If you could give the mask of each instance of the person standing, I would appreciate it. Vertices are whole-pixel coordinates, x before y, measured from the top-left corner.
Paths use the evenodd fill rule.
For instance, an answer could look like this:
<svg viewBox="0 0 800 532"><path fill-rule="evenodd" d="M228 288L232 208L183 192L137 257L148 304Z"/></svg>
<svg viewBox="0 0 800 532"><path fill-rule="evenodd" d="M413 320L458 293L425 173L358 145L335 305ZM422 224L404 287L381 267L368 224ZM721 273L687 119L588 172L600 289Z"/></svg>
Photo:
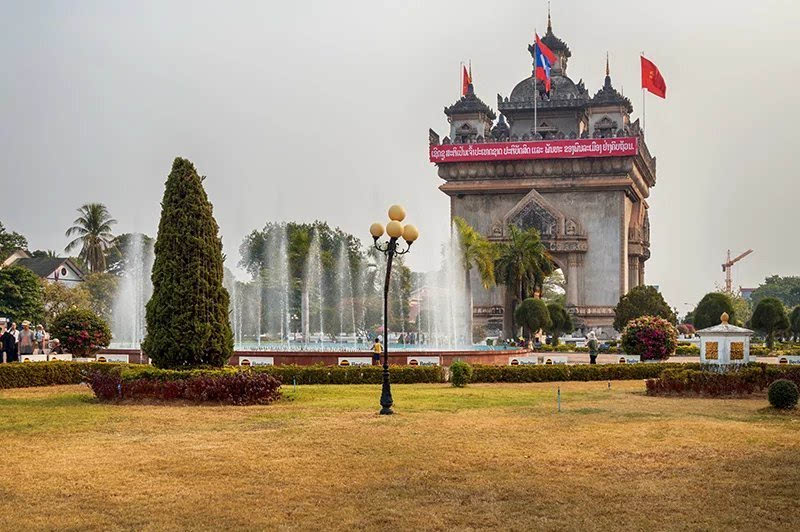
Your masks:
<svg viewBox="0 0 800 532"><path fill-rule="evenodd" d="M596 364L596 361L598 353L598 342L595 335L594 331L590 331L587 336L588 338L588 343L590 359L590 364Z"/></svg>
<svg viewBox="0 0 800 532"><path fill-rule="evenodd" d="M34 354L38 350L41 354L45 354L45 341L46 335L43 326L40 324L38 324L34 333L34 337L35 343Z"/></svg>
<svg viewBox="0 0 800 532"><path fill-rule="evenodd" d="M380 360L383 349L380 339L376 337L372 348L373 356L373 365L380 365Z"/></svg>
<svg viewBox="0 0 800 532"><path fill-rule="evenodd" d="M25 355L32 355L35 349L35 338L34 333L30 328L30 322L26 320L22 323L23 328L19 333L17 342L19 358Z"/></svg>
<svg viewBox="0 0 800 532"><path fill-rule="evenodd" d="M11 329L6 329L3 333L1 338L2 342L2 349L6 362L14 362L18 360L17 355L17 344L16 339Z"/></svg>

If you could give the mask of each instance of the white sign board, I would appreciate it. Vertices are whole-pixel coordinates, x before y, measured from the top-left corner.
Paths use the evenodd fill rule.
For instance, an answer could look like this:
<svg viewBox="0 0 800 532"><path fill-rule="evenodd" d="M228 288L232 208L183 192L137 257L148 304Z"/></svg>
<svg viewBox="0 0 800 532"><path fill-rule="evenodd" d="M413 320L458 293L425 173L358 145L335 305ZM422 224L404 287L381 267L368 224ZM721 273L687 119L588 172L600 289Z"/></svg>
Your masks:
<svg viewBox="0 0 800 532"><path fill-rule="evenodd" d="M800 365L800 356L787 355L783 355L778 357L778 364Z"/></svg>
<svg viewBox="0 0 800 532"><path fill-rule="evenodd" d="M41 354L30 354L24 355L20 354L19 357L20 362L47 362L47 355Z"/></svg>
<svg viewBox="0 0 800 532"><path fill-rule="evenodd" d="M372 357L338 357L338 365L346 367L349 366L367 366L372 365Z"/></svg>
<svg viewBox="0 0 800 532"><path fill-rule="evenodd" d="M407 359L407 364L413 366L439 366L439 356L408 356Z"/></svg>
<svg viewBox="0 0 800 532"><path fill-rule="evenodd" d="M620 364L635 364L641 362L639 355L633 355L621 354L617 356L617 362Z"/></svg>
<svg viewBox="0 0 800 532"><path fill-rule="evenodd" d="M568 356L560 356L544 355L542 358L542 363L545 364L566 365L568 361Z"/></svg>
<svg viewBox="0 0 800 532"><path fill-rule="evenodd" d="M72 355L70 354L52 354L52 353L48 355L50 361L72 361Z"/></svg>
<svg viewBox="0 0 800 532"><path fill-rule="evenodd" d="M96 360L98 362L123 363L129 363L129 355L125 354L104 354L102 355L97 355Z"/></svg>
<svg viewBox="0 0 800 532"><path fill-rule="evenodd" d="M274 357L258 356L239 356L239 366L270 366L274 365Z"/></svg>
<svg viewBox="0 0 800 532"><path fill-rule="evenodd" d="M518 356L516 357L509 357L509 365L515 366L518 365L538 365L538 356Z"/></svg>

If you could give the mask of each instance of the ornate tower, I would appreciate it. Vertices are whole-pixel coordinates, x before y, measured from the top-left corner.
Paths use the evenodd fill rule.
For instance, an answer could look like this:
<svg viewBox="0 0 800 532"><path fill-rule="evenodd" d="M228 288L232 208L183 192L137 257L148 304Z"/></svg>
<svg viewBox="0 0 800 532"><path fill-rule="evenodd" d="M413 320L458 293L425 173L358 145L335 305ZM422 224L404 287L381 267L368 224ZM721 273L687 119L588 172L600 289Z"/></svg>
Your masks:
<svg viewBox="0 0 800 532"><path fill-rule="evenodd" d="M592 98L581 80L575 84L565 71L571 53L566 43L554 35L550 21L543 41L559 59L551 72L551 90L548 95L533 75L519 82L508 97L497 96L499 117L493 125L495 114L471 92L444 111L451 125L450 135L439 144L439 136L430 131L430 156L444 182L439 188L451 198L451 216L460 216L489 238L500 242L507 237L509 225L538 229L557 266L565 273L567 303L578 324L585 329L593 328L612 334L613 308L627 290L644 282L644 263L649 257L649 227L647 198L655 182L655 159L649 155L638 121L630 122L631 102L614 89L607 64L605 83ZM472 280L475 322L486 322L486 317L503 314L504 334L509 337L511 309L516 303L501 285L486 292L476 279Z"/></svg>

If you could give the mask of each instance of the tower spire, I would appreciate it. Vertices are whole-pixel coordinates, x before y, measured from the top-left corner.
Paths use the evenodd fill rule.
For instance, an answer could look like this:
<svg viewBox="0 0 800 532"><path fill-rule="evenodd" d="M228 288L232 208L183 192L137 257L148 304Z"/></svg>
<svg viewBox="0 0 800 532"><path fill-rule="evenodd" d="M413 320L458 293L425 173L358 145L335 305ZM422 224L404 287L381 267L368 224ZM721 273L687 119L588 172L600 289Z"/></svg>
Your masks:
<svg viewBox="0 0 800 532"><path fill-rule="evenodd" d="M606 59L606 72L605 74L606 76L610 76L609 59L609 54L607 50Z"/></svg>
<svg viewBox="0 0 800 532"><path fill-rule="evenodd" d="M550 1L548 0L548 20L547 31L551 33L552 33L551 13L550 5Z"/></svg>

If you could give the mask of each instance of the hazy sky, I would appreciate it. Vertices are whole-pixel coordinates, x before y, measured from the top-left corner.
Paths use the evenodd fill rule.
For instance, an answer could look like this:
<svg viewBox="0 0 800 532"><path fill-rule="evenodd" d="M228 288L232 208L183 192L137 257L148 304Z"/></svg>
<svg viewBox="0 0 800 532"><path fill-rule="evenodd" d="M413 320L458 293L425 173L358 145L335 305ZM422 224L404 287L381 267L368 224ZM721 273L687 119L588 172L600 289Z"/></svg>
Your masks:
<svg viewBox="0 0 800 532"><path fill-rule="evenodd" d="M427 130L448 131L442 108L458 99L458 61L472 60L476 93L491 106L531 72L531 59L526 49L535 28L546 29L546 1L306 2L97 2L0 1L0 179L4 197L0 218L8 228L26 234L32 248L63 250L65 230L81 203L104 202L118 221L117 232L156 232L165 177L176 154L190 158L204 175L231 267L239 260L238 246L245 234L271 220L325 220L367 240L369 223L384 219L388 204L403 203L422 236L408 260L414 269L435 269L448 226L449 208L434 166L427 161ZM798 87L800 80L800 5L791 1L579 1L553 0L553 31L571 46L570 77L583 80L592 94L602 86L606 51L610 52L613 83L632 99L635 119L641 111L638 54L643 50L660 68L668 84L668 99L647 98L647 146L657 158L657 185L651 193L652 257L647 264L647 283L659 285L670 303L682 312L723 279L720 265L726 249L756 251L734 269L736 285L755 286L768 274L800 274L800 247L797 242L798 182Z"/></svg>

